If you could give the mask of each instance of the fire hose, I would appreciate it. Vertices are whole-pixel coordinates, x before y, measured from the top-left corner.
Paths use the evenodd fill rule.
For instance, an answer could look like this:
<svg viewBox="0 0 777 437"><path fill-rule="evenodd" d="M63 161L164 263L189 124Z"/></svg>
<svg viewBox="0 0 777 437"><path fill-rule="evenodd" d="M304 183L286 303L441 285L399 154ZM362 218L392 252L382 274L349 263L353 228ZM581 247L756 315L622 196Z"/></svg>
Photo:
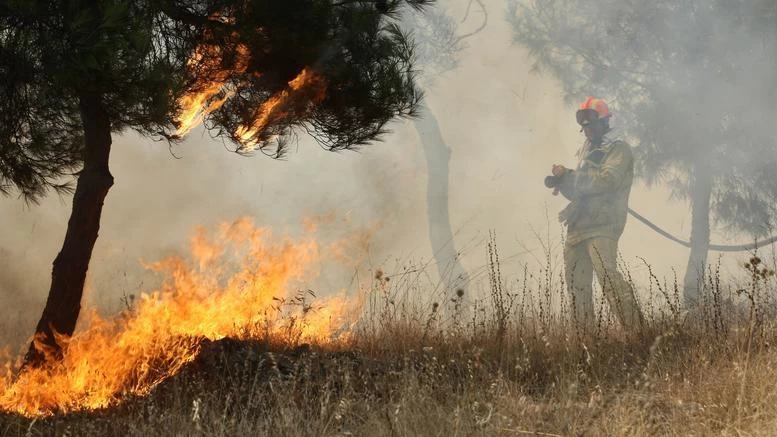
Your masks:
<svg viewBox="0 0 777 437"><path fill-rule="evenodd" d="M709 250L723 252L733 252L750 251L762 247L773 244L777 242L777 236L774 236L769 239L748 244L731 245L709 244ZM670 240L687 248L691 248L691 243L680 239L661 228L657 225L631 208L628 208L628 213L633 217L648 227L662 236ZM554 176L547 176L545 179L545 186L548 188L556 188L558 184L558 179Z"/></svg>

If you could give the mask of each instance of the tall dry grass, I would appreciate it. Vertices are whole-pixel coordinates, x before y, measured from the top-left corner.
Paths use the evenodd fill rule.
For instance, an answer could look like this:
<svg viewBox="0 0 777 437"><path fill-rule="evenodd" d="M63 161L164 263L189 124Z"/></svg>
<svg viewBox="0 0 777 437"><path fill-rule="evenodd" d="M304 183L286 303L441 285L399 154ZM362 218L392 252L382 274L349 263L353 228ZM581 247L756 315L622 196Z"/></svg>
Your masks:
<svg viewBox="0 0 777 437"><path fill-rule="evenodd" d="M470 291L446 290L428 281L424 266L405 266L390 273L376 270L370 284L364 317L350 343L333 347L300 347L290 338L211 349L208 358L159 387L150 397L130 400L113 409L34 420L9 416L0 417L0 435L266 435L289 436L329 435L384 436L535 435L544 436L777 435L777 354L772 346L777 338L774 265L752 255L736 279L721 278L719 267L710 266L701 287L701 298L696 308L683 308L676 280L660 280L647 268L649 284L639 292L648 323L636 332L623 332L606 308L592 327L579 326L572 317L559 266L546 251L546 267L509 281L502 277L498 249L493 236L487 247L487 265L482 269L482 297L464 305ZM599 307L607 306L599 296Z"/></svg>

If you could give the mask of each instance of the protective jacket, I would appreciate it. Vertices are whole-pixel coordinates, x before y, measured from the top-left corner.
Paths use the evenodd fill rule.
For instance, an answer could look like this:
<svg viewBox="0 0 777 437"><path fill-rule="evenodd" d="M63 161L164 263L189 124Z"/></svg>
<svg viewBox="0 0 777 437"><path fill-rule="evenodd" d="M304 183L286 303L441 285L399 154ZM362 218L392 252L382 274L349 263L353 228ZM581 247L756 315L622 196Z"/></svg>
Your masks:
<svg viewBox="0 0 777 437"><path fill-rule="evenodd" d="M628 202L634 174L633 154L627 142L617 139L611 140L605 137L600 145L596 146L587 140L578 152L579 162L576 169L568 171L561 177L559 191L571 202L559 215L560 222L567 224L567 244L574 245L594 237L603 237L618 240L624 229L627 216Z"/></svg>

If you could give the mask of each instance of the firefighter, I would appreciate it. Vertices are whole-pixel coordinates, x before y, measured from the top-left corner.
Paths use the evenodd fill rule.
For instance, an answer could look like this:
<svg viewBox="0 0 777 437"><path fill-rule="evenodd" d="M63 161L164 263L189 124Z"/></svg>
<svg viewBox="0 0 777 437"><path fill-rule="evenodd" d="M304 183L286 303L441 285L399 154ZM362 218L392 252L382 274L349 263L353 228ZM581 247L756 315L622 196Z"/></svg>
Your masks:
<svg viewBox="0 0 777 437"><path fill-rule="evenodd" d="M611 138L609 122L611 115L606 102L590 96L581 105L577 113L577 119L587 139L577 153L578 163L575 169L568 169L561 165L552 165L552 175L545 184L565 196L570 202L558 216L567 229L564 253L566 283L571 296L577 322L583 326L591 326L595 319L594 311L592 281L595 274L612 311L627 330L637 329L644 321L630 285L617 270L617 245L626 223L629 196L634 174L633 155L630 147L625 141Z"/></svg>

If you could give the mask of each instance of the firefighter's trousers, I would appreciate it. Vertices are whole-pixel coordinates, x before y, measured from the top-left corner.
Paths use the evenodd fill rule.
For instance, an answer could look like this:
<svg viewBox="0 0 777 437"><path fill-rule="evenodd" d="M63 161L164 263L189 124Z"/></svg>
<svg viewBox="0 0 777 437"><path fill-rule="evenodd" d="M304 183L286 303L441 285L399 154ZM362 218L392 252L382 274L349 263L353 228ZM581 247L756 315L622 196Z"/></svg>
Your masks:
<svg viewBox="0 0 777 437"><path fill-rule="evenodd" d="M604 237L594 237L573 245L566 244L564 252L566 284L571 296L576 320L580 326L591 327L595 320L592 282L594 271L611 311L620 321L626 330L637 330L643 322L642 315L637 303L631 286L617 270L617 240Z"/></svg>

